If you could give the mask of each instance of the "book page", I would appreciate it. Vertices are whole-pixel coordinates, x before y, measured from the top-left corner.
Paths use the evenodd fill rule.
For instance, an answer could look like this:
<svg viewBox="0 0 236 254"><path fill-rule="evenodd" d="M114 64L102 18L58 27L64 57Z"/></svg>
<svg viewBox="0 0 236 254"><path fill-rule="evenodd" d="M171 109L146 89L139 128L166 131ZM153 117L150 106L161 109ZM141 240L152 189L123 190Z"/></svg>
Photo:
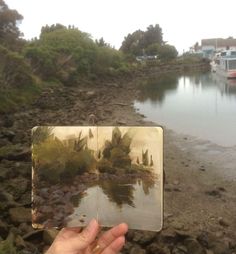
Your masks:
<svg viewBox="0 0 236 254"><path fill-rule="evenodd" d="M145 230L159 231L162 227L163 207L163 185L162 181L163 161L163 130L159 127L115 127L111 126L101 127L91 126L83 127L77 126L65 127L61 126L49 127L42 126L33 128L32 135L33 187L32 196L33 201L32 218L33 227L42 228L73 226L85 226L93 218L97 218L101 225L109 227L125 221L131 228Z"/></svg>
<svg viewBox="0 0 236 254"><path fill-rule="evenodd" d="M99 180L98 185L99 198L98 207L99 221L104 226L110 227L119 223L126 222L130 228L144 230L159 231L162 227L163 206L162 202L163 154L163 130L159 127L98 127L98 149L100 150L101 156L98 162Z"/></svg>

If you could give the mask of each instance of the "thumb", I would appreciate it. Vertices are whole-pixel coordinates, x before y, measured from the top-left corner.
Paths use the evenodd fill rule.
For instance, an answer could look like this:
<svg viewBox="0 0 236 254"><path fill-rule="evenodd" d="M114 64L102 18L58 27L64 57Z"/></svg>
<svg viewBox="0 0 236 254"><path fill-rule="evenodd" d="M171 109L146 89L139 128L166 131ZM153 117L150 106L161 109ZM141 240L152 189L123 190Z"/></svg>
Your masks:
<svg viewBox="0 0 236 254"><path fill-rule="evenodd" d="M77 250L81 250L87 248L95 239L99 231L99 226L98 222L94 219L92 219L86 228L77 236L73 238L73 241L71 238L71 247L73 244L73 248L74 248Z"/></svg>

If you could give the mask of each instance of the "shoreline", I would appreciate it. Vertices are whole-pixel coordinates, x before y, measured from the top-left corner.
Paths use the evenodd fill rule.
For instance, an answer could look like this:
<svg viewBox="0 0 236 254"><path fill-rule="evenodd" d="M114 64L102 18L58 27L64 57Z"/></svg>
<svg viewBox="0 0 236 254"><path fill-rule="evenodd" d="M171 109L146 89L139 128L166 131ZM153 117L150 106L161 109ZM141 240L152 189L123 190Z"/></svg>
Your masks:
<svg viewBox="0 0 236 254"><path fill-rule="evenodd" d="M207 154L202 160L205 150L201 151L201 146L198 153L193 148L192 140L198 145L205 141L200 140L196 138L189 139L190 136L178 134L171 130L164 128L164 168L166 173L165 196L164 210L165 212L165 227L172 227L178 230L184 231L185 233L190 232L196 236L201 232L206 231L212 232L219 241L226 238L236 239L236 220L232 217L236 212L235 198L236 188L235 179L233 180L231 176L222 178L222 173L225 174L220 169L224 164L224 160L213 161L211 156L209 159ZM136 91L135 96L130 96L129 100L130 106L113 109L113 116L118 117L123 116L121 121L117 121L128 125L156 125L158 124L150 121L145 121L145 116L136 111L133 106L133 102L138 94ZM218 145L207 142L210 148ZM227 226L222 226L222 220L226 222ZM127 104L127 98L124 98L126 102Z"/></svg>
<svg viewBox="0 0 236 254"><path fill-rule="evenodd" d="M78 87L61 87L45 90L37 101L30 107L21 111L6 115L0 121L2 135L0 139L2 147L8 146L14 150L0 151L1 165L3 169L0 179L3 183L1 187L4 191L3 213L1 221L6 221L3 231L4 240L14 225L20 228L18 235L24 236L24 241L30 242L30 236L35 234L41 246L43 242L49 244L49 242L44 240L39 232L32 231L31 224L31 168L29 148L31 143L31 128L40 125L105 125L133 125L152 126L157 124L145 120L145 116L136 111L133 103L140 93L136 85L141 78L130 79L126 78L108 81L100 81L93 85L85 85ZM164 188L164 227L160 233L143 232L130 230L127 236L127 244L122 253L129 253L132 248L146 249L147 246L153 246L155 254L160 248L168 249L167 254L177 246L189 246L184 241L191 238L194 244L198 244L199 248L210 249L216 254L229 253L236 250L235 242L236 236L236 221L233 215L236 214L236 186L235 181L223 179L218 173L219 162L212 159L201 160L192 148L191 140L185 135L180 136L167 128L164 132L164 167L166 175L166 182ZM225 252L216 252L220 245ZM207 252L200 252L188 251L193 254ZM185 147L187 141L190 145ZM209 243L206 247L204 241ZM7 158L15 158L11 160Z"/></svg>

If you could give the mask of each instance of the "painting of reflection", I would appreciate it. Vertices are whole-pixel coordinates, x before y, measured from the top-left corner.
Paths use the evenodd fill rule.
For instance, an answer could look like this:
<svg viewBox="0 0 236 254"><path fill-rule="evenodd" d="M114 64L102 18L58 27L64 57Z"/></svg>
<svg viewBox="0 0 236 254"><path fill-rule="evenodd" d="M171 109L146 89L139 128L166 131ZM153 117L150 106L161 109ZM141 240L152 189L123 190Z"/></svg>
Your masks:
<svg viewBox="0 0 236 254"><path fill-rule="evenodd" d="M95 126L75 127L52 126L52 127L41 126L32 128L32 169L33 185L32 198L33 202L32 215L33 226L37 228L44 228L69 226L84 226L93 218L97 218L102 226L109 227L125 221L133 229L158 231L162 228L163 210L163 130L159 127L99 127Z"/></svg>

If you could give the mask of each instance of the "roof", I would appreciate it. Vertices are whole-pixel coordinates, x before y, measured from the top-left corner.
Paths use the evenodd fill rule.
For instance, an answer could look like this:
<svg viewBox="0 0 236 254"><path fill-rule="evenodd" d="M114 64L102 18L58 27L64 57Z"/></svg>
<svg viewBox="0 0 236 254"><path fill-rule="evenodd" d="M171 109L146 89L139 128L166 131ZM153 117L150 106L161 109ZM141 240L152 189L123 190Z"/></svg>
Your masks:
<svg viewBox="0 0 236 254"><path fill-rule="evenodd" d="M201 44L203 46L213 46L211 45L216 46L217 44L217 47L228 47L226 46L232 47L236 47L236 39L232 38L225 39L221 38L213 38L211 39L202 39Z"/></svg>

